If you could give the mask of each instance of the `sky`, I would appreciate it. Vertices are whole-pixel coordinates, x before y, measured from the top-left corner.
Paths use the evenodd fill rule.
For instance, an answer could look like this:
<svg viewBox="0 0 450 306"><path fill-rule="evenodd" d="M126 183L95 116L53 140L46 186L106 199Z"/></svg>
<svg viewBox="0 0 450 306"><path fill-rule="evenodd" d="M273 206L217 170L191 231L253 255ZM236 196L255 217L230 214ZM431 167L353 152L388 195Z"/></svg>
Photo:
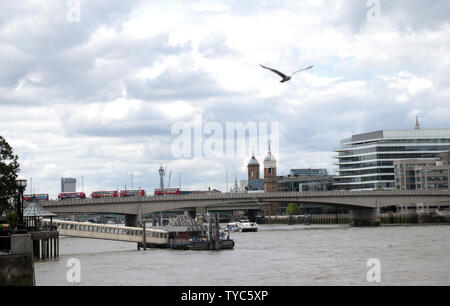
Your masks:
<svg viewBox="0 0 450 306"><path fill-rule="evenodd" d="M166 0L162 1L82 0L0 1L0 133L10 144L19 158L22 178L31 179L34 193L48 193L54 199L60 190L60 177L76 177L78 191L111 190L143 187L150 195L159 185L158 169L162 164L166 171L165 184L185 190L227 189L232 187L235 179L247 179L247 163L253 150L262 167L269 140L277 162L277 175L285 175L293 168L327 168L331 174L336 170L335 156L341 140L355 134L385 129L413 129L417 115L422 128L450 128L450 2L417 0L342 0L338 1L314 0L295 1L279 0ZM312 69L295 74L290 82L282 83L277 75L260 67L260 63L288 74L313 64ZM235 138L227 133L227 126L240 124L258 128ZM237 150L239 138L244 140L245 150ZM233 145L236 139L236 153L222 148Z"/></svg>

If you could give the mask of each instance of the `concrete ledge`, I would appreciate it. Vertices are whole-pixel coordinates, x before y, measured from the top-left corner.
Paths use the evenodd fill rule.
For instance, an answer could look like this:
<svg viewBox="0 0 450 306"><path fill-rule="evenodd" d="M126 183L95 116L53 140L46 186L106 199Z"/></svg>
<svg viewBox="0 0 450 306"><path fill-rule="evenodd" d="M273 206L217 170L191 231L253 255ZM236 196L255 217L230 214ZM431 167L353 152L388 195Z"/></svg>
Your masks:
<svg viewBox="0 0 450 306"><path fill-rule="evenodd" d="M351 212L352 217L353 221L352 220L351 225L356 227L373 226L379 226L380 224L380 218L379 209L375 208L359 208L355 209L352 209Z"/></svg>
<svg viewBox="0 0 450 306"><path fill-rule="evenodd" d="M31 238L31 234L13 234L15 235L11 235L11 249L10 253L13 254L28 254L33 255L33 243Z"/></svg>
<svg viewBox="0 0 450 306"><path fill-rule="evenodd" d="M0 286L35 286L34 275L34 269L33 254L0 254Z"/></svg>

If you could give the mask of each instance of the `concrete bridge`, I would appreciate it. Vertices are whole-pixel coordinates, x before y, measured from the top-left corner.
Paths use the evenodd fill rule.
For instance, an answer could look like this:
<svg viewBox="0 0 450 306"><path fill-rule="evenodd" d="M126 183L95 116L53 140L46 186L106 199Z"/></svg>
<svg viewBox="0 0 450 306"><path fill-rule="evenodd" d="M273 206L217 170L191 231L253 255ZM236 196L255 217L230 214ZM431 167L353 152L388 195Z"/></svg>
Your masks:
<svg viewBox="0 0 450 306"><path fill-rule="evenodd" d="M352 210L355 221L365 223L377 222L380 207L397 206L404 208L410 208L425 204L444 206L450 204L450 192L439 190L422 190L420 191L362 191L358 192L348 191L304 192L277 192L245 193L199 194L140 197L107 198L103 199L71 199L60 201L49 201L44 204L45 208L56 214L65 213L71 214L80 213L110 213L126 215L126 225L135 225L144 214L177 210L229 210L258 209L267 204L274 203L302 203L344 207Z"/></svg>

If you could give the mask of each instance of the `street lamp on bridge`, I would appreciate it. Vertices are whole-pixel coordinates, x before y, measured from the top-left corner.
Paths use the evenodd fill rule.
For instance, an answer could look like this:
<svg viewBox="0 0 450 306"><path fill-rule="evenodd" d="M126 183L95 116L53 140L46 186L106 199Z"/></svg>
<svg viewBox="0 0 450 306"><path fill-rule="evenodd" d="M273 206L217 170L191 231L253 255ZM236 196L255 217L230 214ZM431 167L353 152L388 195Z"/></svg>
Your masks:
<svg viewBox="0 0 450 306"><path fill-rule="evenodd" d="M24 224L23 213L23 194L27 184L27 180L19 179L17 180L16 181L16 185L18 189L18 195L17 204L16 208L18 216L18 221L16 233L26 233L26 229Z"/></svg>

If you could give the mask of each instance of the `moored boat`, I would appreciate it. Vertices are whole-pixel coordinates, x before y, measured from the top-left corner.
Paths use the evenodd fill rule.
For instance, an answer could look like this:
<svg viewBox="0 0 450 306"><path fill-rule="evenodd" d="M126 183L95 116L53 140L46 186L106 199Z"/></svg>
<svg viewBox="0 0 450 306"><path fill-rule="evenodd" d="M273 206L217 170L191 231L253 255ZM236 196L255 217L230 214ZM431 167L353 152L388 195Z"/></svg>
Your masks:
<svg viewBox="0 0 450 306"><path fill-rule="evenodd" d="M238 222L238 226L240 227L240 232L257 232L259 227L258 226L256 222L251 222L248 220L242 220Z"/></svg>
<svg viewBox="0 0 450 306"><path fill-rule="evenodd" d="M256 222L251 222L248 220L240 220L240 221L228 223L227 224L223 229L225 230L223 231L236 232L257 232L259 227L258 226Z"/></svg>

